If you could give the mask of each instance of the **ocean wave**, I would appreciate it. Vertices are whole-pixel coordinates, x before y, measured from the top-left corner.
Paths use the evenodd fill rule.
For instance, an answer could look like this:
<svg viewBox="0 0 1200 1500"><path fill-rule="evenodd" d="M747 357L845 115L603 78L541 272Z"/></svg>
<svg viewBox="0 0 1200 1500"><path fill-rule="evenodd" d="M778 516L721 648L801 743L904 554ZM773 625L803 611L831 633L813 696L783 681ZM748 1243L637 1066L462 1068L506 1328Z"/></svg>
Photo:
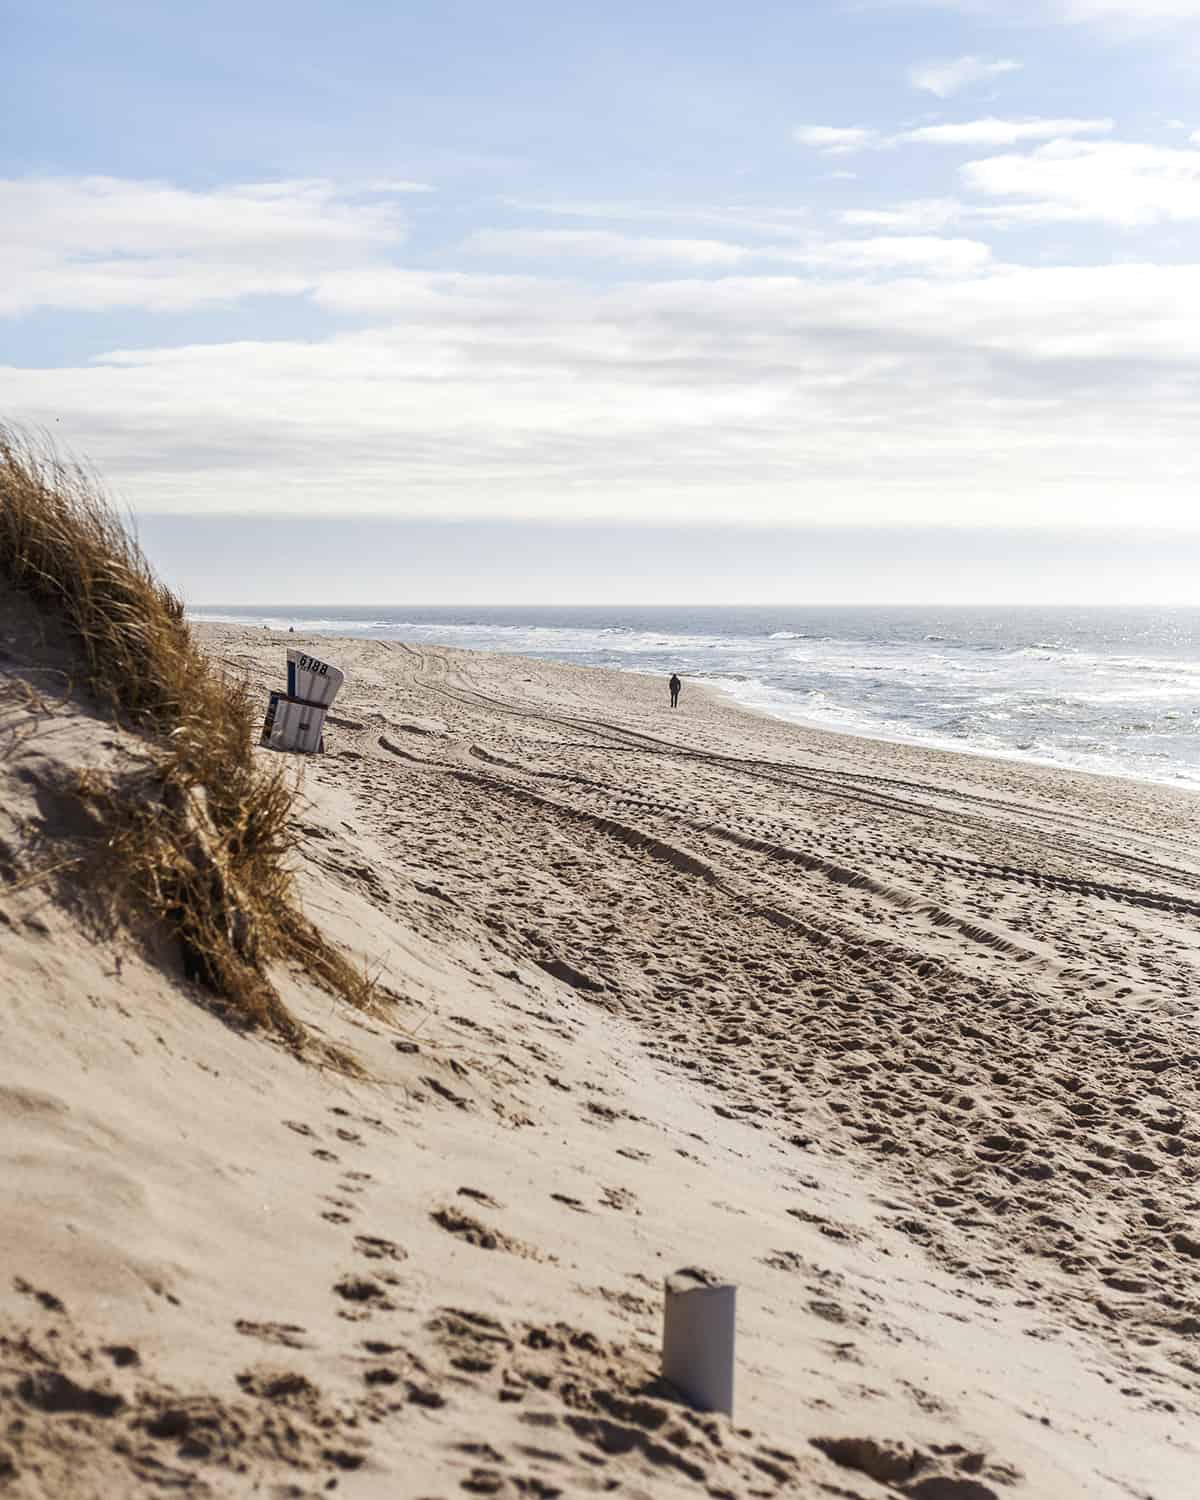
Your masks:
<svg viewBox="0 0 1200 1500"><path fill-rule="evenodd" d="M282 613L275 615L254 614L248 615L200 610L187 610L187 618L196 623L225 624L250 628L264 628L276 631L286 631L293 629L298 633L319 633L324 634L358 632L390 628L390 622L384 619L367 621L332 618L310 618Z"/></svg>

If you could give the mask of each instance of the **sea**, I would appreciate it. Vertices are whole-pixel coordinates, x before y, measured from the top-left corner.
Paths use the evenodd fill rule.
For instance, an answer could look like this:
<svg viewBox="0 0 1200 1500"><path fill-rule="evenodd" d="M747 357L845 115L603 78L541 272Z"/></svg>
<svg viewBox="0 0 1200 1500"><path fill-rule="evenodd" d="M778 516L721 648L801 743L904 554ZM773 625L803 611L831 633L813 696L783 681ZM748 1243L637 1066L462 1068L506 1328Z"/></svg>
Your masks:
<svg viewBox="0 0 1200 1500"><path fill-rule="evenodd" d="M648 673L707 683L749 707L786 720L852 734L1045 763L1200 790L1200 608L605 607L210 607L189 611L192 619L317 634L408 640Z"/></svg>

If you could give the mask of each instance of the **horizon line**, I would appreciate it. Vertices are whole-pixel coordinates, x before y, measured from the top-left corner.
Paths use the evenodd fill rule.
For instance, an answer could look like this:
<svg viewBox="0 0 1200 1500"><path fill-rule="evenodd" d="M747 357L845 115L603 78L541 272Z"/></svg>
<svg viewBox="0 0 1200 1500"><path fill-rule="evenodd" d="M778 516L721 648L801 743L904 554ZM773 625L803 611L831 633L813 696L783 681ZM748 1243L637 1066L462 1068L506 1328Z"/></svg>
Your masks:
<svg viewBox="0 0 1200 1500"><path fill-rule="evenodd" d="M214 602L184 605L186 611L223 609L232 612L240 610L270 611L305 610L462 609L543 609L552 610L591 609L631 610L728 609L942 609L986 610L1005 609L1085 609L1192 610L1200 613L1200 604L1193 602L1118 603L1094 601L1031 602L1027 601L965 602L920 602L842 600L838 601L777 603L745 602L620 603L600 601L565 604L527 602L516 603L471 601L427 602L405 601L401 603L377 602L355 604L330 601L315 603L270 603L237 604Z"/></svg>

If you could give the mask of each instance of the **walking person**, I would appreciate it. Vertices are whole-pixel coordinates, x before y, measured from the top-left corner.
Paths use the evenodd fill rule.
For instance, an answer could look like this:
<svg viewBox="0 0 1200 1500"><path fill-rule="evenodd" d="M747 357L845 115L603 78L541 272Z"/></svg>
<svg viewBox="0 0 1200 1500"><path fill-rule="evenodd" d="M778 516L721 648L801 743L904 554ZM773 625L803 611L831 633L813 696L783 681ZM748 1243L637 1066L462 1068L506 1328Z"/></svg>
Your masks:
<svg viewBox="0 0 1200 1500"><path fill-rule="evenodd" d="M670 692L670 706L674 709L677 705L682 683L677 675L672 674L668 684Z"/></svg>

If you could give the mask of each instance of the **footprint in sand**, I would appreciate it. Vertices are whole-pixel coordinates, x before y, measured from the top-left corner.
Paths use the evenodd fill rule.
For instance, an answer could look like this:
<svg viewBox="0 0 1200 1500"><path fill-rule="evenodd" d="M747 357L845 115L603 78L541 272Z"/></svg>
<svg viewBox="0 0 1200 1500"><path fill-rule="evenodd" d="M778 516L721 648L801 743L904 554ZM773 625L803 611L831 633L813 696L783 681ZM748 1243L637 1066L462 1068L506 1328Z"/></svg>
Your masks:
<svg viewBox="0 0 1200 1500"><path fill-rule="evenodd" d="M814 1438L811 1444L841 1468L866 1475L882 1484L901 1487L907 1495L940 1500L999 1500L1000 1492L994 1485L1011 1485L1022 1477L1016 1469L960 1444L933 1445L930 1452L898 1442L871 1437Z"/></svg>
<svg viewBox="0 0 1200 1500"><path fill-rule="evenodd" d="M472 1101L457 1093L432 1075L421 1076L420 1081L433 1091L437 1096L461 1110L468 1111L474 1107Z"/></svg>
<svg viewBox="0 0 1200 1500"><path fill-rule="evenodd" d="M356 1235L354 1241L355 1249L369 1259L391 1260L399 1262L407 1259L407 1251L386 1238L364 1235Z"/></svg>
<svg viewBox="0 0 1200 1500"><path fill-rule="evenodd" d="M457 1194L482 1204L496 1210L501 1210L503 1205L496 1200L487 1192L470 1186L462 1186L457 1189Z"/></svg>
<svg viewBox="0 0 1200 1500"><path fill-rule="evenodd" d="M65 1304L54 1294L46 1290L37 1288L23 1278L19 1276L14 1278L13 1284L16 1291L36 1301L46 1310L53 1313L66 1314L67 1310Z"/></svg>
<svg viewBox="0 0 1200 1500"><path fill-rule="evenodd" d="M23 1376L16 1385L16 1395L28 1406L49 1414L60 1415L73 1413L110 1419L121 1411L126 1403L121 1395L97 1388L81 1386L60 1371L41 1369Z"/></svg>
<svg viewBox="0 0 1200 1500"><path fill-rule="evenodd" d="M300 1349L310 1347L306 1337L307 1330L298 1325L275 1322L258 1322L239 1318L234 1324L236 1331L245 1336L257 1338L265 1342L289 1348Z"/></svg>
<svg viewBox="0 0 1200 1500"><path fill-rule="evenodd" d="M641 1210L637 1206L637 1198L633 1192L623 1187L602 1187L600 1194L600 1201L605 1206L620 1211L627 1211L631 1210L636 1214L640 1214Z"/></svg>
<svg viewBox="0 0 1200 1500"><path fill-rule="evenodd" d="M452 1206L446 1206L433 1211L430 1217L439 1227L466 1243L487 1251L500 1250L534 1260L555 1259L544 1255L534 1248L487 1226Z"/></svg>
<svg viewBox="0 0 1200 1500"><path fill-rule="evenodd" d="M562 1193L551 1193L551 1199L566 1206L574 1211L584 1214L590 1213L581 1200Z"/></svg>
<svg viewBox="0 0 1200 1500"><path fill-rule="evenodd" d="M101 1347L101 1352L105 1355L119 1368L123 1368L140 1365L141 1361L139 1351L130 1345L107 1345Z"/></svg>
<svg viewBox="0 0 1200 1500"><path fill-rule="evenodd" d="M388 1295L383 1286L371 1279L351 1275L344 1277L332 1287L335 1294L351 1306L340 1310L337 1316L357 1321L370 1316L372 1312L394 1310L395 1304Z"/></svg>

